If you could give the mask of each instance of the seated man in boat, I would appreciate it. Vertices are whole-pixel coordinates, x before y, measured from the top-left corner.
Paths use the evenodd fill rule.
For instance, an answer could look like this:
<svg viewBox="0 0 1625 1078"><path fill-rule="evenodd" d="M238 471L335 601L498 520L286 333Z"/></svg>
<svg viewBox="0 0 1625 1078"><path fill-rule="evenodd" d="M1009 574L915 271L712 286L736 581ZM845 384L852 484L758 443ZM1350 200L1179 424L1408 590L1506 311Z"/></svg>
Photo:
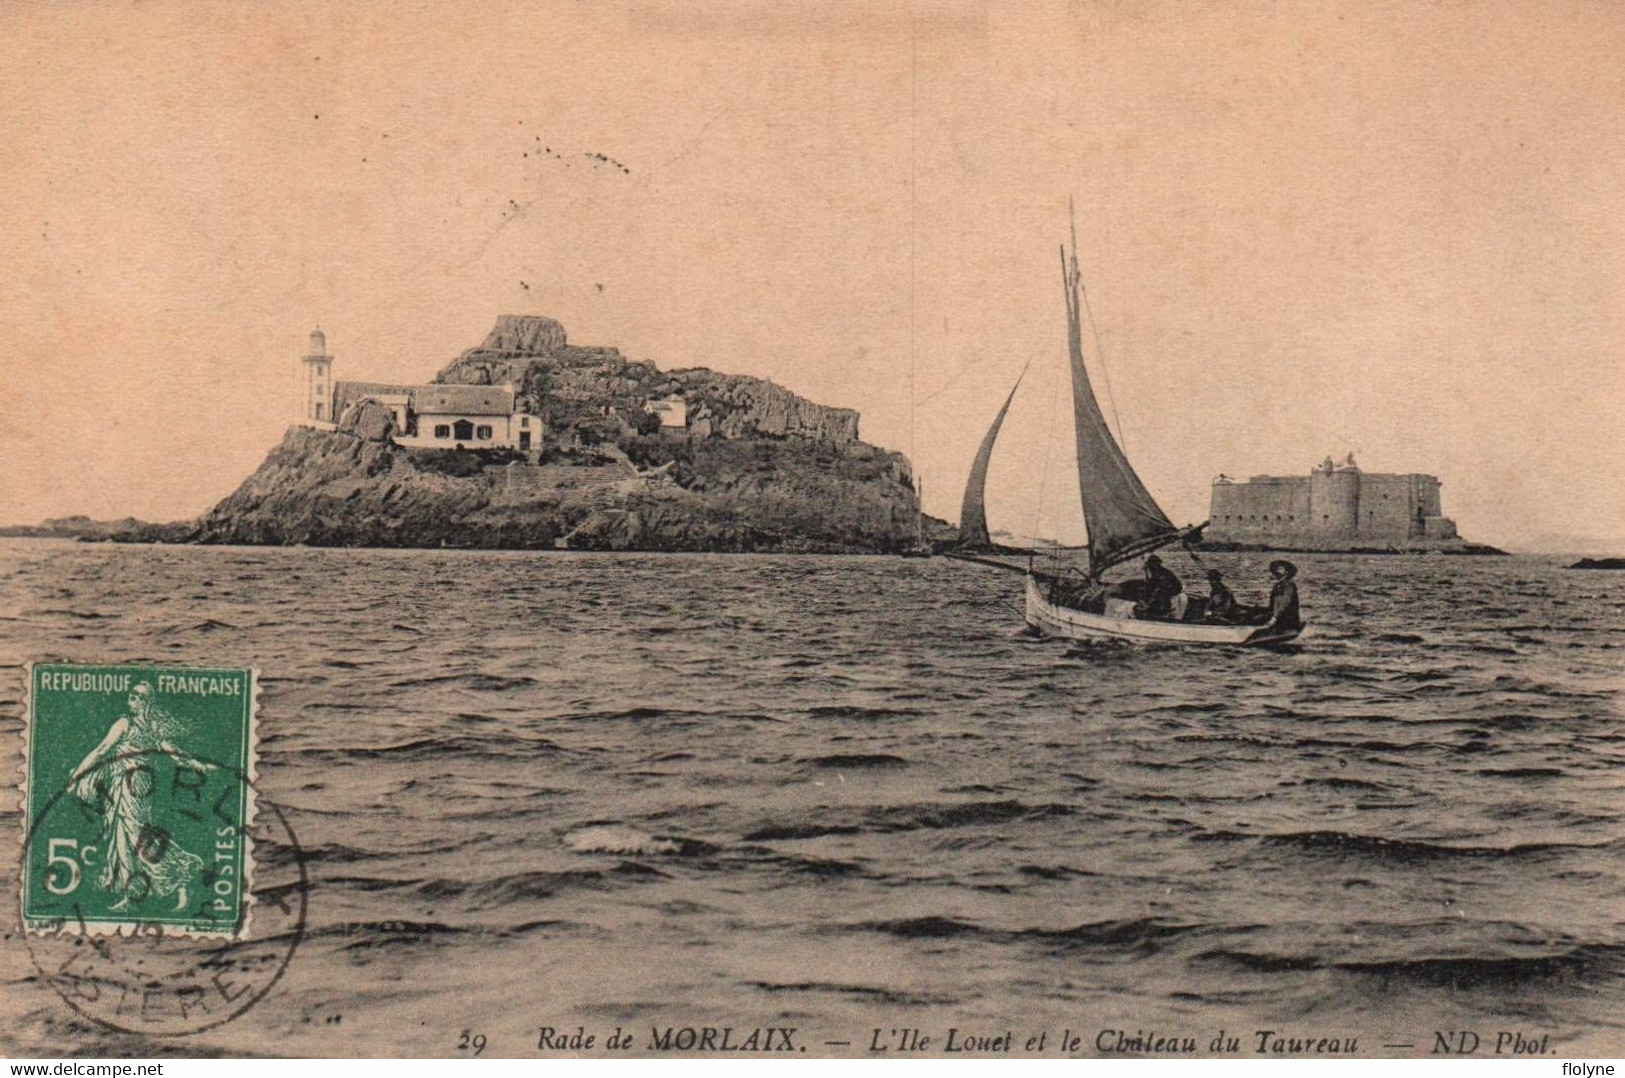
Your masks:
<svg viewBox="0 0 1625 1078"><path fill-rule="evenodd" d="M1178 576L1164 566L1159 556L1154 554L1147 558L1144 566L1145 594L1142 616L1146 618L1161 618L1176 617L1183 613L1183 585ZM1175 613L1176 604L1181 608Z"/></svg>
<svg viewBox="0 0 1625 1078"><path fill-rule="evenodd" d="M1222 573L1217 570L1209 570L1207 574L1210 590L1210 595L1203 610L1203 618L1206 622L1221 624L1235 624L1241 617L1243 610L1234 595L1222 581Z"/></svg>
<svg viewBox="0 0 1625 1078"><path fill-rule="evenodd" d="M1283 560L1275 560L1270 563L1269 572L1274 581L1270 595L1268 627L1283 630L1297 630L1302 628L1297 587L1293 581L1298 571L1293 563Z"/></svg>

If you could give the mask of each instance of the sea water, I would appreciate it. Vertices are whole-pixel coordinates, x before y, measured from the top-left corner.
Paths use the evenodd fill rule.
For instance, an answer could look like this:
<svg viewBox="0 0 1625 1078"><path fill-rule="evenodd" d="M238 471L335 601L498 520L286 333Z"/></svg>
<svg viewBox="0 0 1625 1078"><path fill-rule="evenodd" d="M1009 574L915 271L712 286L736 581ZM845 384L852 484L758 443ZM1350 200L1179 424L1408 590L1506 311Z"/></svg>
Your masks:
<svg viewBox="0 0 1625 1078"><path fill-rule="evenodd" d="M792 1027L811 1053L897 1050L910 1036L1015 1037L1047 1031L1046 1053L1133 1053L1134 1038L1192 1038L1204 1055L1221 1029L1251 1055L1260 1031L1358 1037L1358 1054L1426 1055L1439 1031L1548 1036L1550 1052L1615 1054L1625 1043L1625 713L1625 574L1568 571L1552 558L1297 556L1307 635L1286 652L1069 644L1023 633L1019 576L941 559L551 554L115 546L19 540L0 542L0 774L19 773L23 662L30 660L256 665L261 672L259 791L284 810L310 871L308 933L281 983L242 1018L165 1050L456 1054L465 1031L485 1036L488 1054L536 1054L540 1030L632 1035L640 1055L660 1029ZM0 961L0 1036L10 1053L152 1051L76 1018L40 977L12 928ZM1266 556L1212 556L1244 602L1264 600ZM16 797L4 798L4 825L21 836ZM8 857L0 884L15 894L16 862Z"/></svg>

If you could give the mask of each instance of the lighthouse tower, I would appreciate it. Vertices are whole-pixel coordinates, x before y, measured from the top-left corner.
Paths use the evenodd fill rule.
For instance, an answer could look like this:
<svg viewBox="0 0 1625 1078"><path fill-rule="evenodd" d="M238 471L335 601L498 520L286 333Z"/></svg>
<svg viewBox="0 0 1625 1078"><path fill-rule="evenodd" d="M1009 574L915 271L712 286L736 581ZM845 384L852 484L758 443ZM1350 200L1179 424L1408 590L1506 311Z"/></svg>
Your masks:
<svg viewBox="0 0 1625 1078"><path fill-rule="evenodd" d="M330 375L333 357L327 353L325 336L318 327L310 335L308 353L301 358L305 372L305 391L304 419L330 423L335 418L330 415L332 386Z"/></svg>

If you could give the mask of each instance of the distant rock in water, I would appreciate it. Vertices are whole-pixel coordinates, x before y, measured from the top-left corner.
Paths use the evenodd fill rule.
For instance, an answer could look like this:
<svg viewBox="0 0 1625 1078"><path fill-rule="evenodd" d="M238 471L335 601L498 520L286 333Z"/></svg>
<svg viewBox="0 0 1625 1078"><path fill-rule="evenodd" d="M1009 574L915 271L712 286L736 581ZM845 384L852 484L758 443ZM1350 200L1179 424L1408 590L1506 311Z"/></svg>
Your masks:
<svg viewBox="0 0 1625 1078"><path fill-rule="evenodd" d="M116 535L153 526L133 517L128 517L114 521L97 521L83 515L48 519L36 525L13 525L0 527L0 537L53 538L72 538L88 540L104 540Z"/></svg>
<svg viewBox="0 0 1625 1078"><path fill-rule="evenodd" d="M1258 552L1296 553L1337 553L1404 556L1442 555L1447 556L1509 556L1507 551L1487 544L1473 543L1458 540L1447 546L1416 545L1412 546L1393 545L1373 546L1346 543L1339 541L1322 544L1279 542L1252 542L1203 540L1191 544L1197 551L1207 553Z"/></svg>
<svg viewBox="0 0 1625 1078"><path fill-rule="evenodd" d="M816 404L768 381L698 369L663 372L651 363L629 361L615 348L571 346L562 325L549 317L504 315L480 347L467 351L439 373L437 383L513 386L516 412L541 418L545 433L530 449L415 448L397 444L397 416L387 405L366 399L345 411L336 430L298 425L237 490L195 523L165 526L161 534L135 529L119 538L281 545L756 552L875 553L900 551L913 543L917 502L908 459L858 440L858 412ZM676 399L685 407L682 421L666 425L654 405Z"/></svg>
<svg viewBox="0 0 1625 1078"><path fill-rule="evenodd" d="M1619 570L1625 570L1625 557L1610 557L1597 559L1589 558L1583 558L1566 568L1572 569Z"/></svg>

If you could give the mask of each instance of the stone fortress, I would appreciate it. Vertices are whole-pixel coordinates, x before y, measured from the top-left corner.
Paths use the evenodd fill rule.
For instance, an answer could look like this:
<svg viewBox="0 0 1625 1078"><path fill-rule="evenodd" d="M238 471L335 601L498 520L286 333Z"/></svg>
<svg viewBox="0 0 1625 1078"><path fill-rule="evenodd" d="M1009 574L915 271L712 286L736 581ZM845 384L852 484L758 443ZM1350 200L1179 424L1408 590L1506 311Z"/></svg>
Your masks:
<svg viewBox="0 0 1625 1078"><path fill-rule="evenodd" d="M1306 476L1254 476L1244 482L1222 475L1213 481L1208 525L1203 536L1204 543L1300 550L1453 551L1469 546L1459 536L1454 522L1442 514L1439 478L1422 473L1384 474L1362 472L1351 453L1339 464L1328 457Z"/></svg>

